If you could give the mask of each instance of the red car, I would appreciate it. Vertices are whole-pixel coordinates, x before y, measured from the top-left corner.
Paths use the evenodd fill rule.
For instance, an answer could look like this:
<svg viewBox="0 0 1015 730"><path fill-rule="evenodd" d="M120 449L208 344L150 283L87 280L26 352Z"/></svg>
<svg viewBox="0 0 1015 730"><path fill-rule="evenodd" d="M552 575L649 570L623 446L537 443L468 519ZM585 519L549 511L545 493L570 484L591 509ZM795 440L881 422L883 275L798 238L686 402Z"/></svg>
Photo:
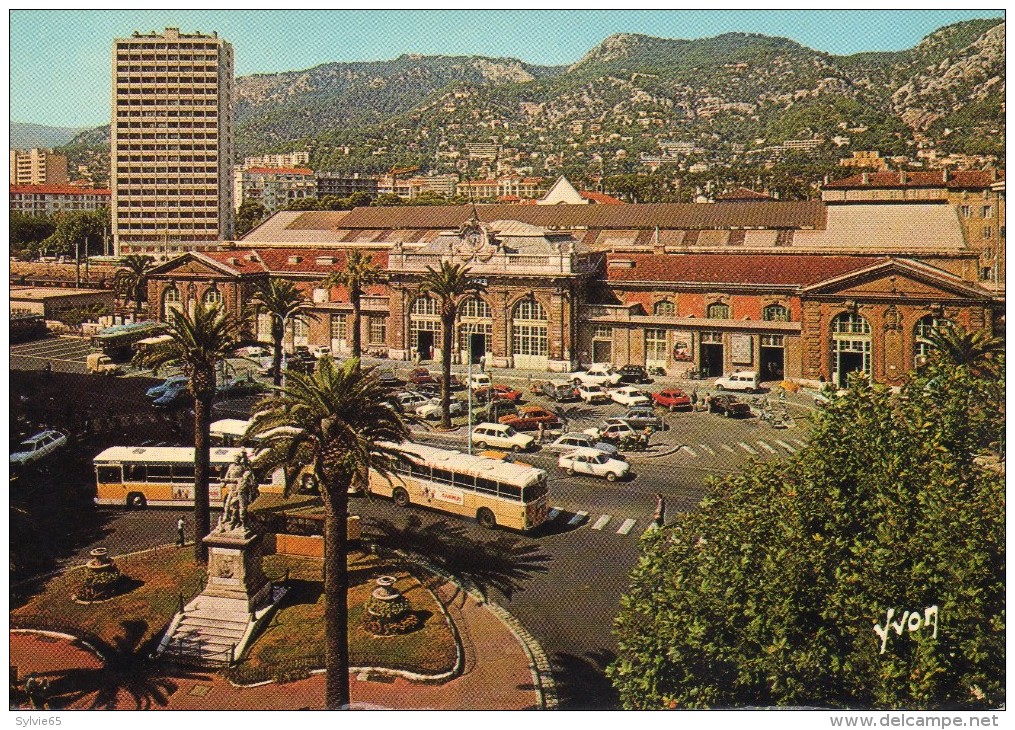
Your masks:
<svg viewBox="0 0 1015 730"><path fill-rule="evenodd" d="M519 431L534 430L538 429L540 422L547 429L560 427L560 421L556 415L538 406L526 406L521 408L518 414L501 416L498 420L499 423L509 425Z"/></svg>
<svg viewBox="0 0 1015 730"><path fill-rule="evenodd" d="M690 396L683 391L677 388L667 388L652 394L652 399L655 404L667 408L671 411L681 408L691 408L692 404Z"/></svg>
<svg viewBox="0 0 1015 730"><path fill-rule="evenodd" d="M490 400L505 400L516 403L522 398L523 393L508 386L496 384L487 388L481 388L474 390L473 394L476 399L482 402Z"/></svg>
<svg viewBox="0 0 1015 730"><path fill-rule="evenodd" d="M426 368L416 368L409 373L408 381L416 385L429 384L436 384L437 381Z"/></svg>

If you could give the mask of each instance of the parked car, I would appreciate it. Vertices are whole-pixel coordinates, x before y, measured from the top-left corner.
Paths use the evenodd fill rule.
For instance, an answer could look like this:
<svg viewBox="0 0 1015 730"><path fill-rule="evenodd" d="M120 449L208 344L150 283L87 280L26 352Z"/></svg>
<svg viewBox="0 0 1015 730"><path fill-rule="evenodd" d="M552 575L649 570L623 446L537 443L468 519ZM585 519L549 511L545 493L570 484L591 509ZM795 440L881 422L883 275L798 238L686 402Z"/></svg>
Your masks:
<svg viewBox="0 0 1015 730"><path fill-rule="evenodd" d="M393 402L399 411L405 413L413 413L420 407L430 402L430 398L422 394L409 391L411 392L403 392L398 394L394 397Z"/></svg>
<svg viewBox="0 0 1015 730"><path fill-rule="evenodd" d="M692 408L692 401L690 396L682 390L677 388L666 388L651 395L652 399L657 405L667 408L671 411L681 408Z"/></svg>
<svg viewBox="0 0 1015 730"><path fill-rule="evenodd" d="M288 357L286 361L286 369L305 374L312 374L317 364L317 358L313 357L306 349L297 348L296 352Z"/></svg>
<svg viewBox="0 0 1015 730"><path fill-rule="evenodd" d="M174 375L165 379L163 383L149 388L146 392L146 396L150 398L156 398L162 395L169 389L177 388L181 385L186 386L189 380L186 375Z"/></svg>
<svg viewBox="0 0 1015 730"><path fill-rule="evenodd" d="M646 384L652 382L644 366L628 364L619 369L620 378L619 382L629 384Z"/></svg>
<svg viewBox="0 0 1015 730"><path fill-rule="evenodd" d="M416 415L428 420L437 420L441 418L441 404L440 399L433 399L416 408ZM452 417L464 415L467 411L467 404L457 399L451 399L449 402L449 410Z"/></svg>
<svg viewBox="0 0 1015 730"><path fill-rule="evenodd" d="M547 397L556 402L563 402L580 399L574 386L570 381L555 380L544 382L540 387L540 392Z"/></svg>
<svg viewBox="0 0 1015 730"><path fill-rule="evenodd" d="M510 425L519 431L537 430L540 423L547 429L555 429L560 427L560 419L554 414L540 406L526 406L521 408L519 414L502 416L498 419L499 423Z"/></svg>
<svg viewBox="0 0 1015 730"><path fill-rule="evenodd" d="M101 353L90 353L86 359L86 369L89 374L114 375L119 374L122 370L121 366L113 362L109 356Z"/></svg>
<svg viewBox="0 0 1015 730"><path fill-rule="evenodd" d="M512 426L496 423L485 422L478 425L473 429L472 436L473 442L476 448L482 450L490 446L506 449L514 452L531 449L536 440L530 435L518 433Z"/></svg>
<svg viewBox="0 0 1015 730"><path fill-rule="evenodd" d="M586 448L581 448L569 453L562 454L558 459L558 466L563 469L570 475L580 474L603 477L612 482L627 476L630 468L626 462L615 459L596 449Z"/></svg>
<svg viewBox="0 0 1015 730"><path fill-rule="evenodd" d="M60 448L66 446L67 436L59 431L51 430L45 430L22 441L14 452L10 453L9 457L11 466L19 466L34 462Z"/></svg>
<svg viewBox="0 0 1015 730"><path fill-rule="evenodd" d="M487 388L482 388L476 389L473 393L474 398L482 402L493 400L507 400L516 403L524 396L522 392L511 388L505 385L493 385Z"/></svg>
<svg viewBox="0 0 1015 730"><path fill-rule="evenodd" d="M591 385L611 386L619 383L621 377L620 373L615 371L610 364L599 363L590 365L585 371L578 371L571 373L566 376L569 379L576 385L580 384Z"/></svg>
<svg viewBox="0 0 1015 730"><path fill-rule="evenodd" d="M473 404L472 423L482 423L484 422L497 423L501 417L509 415L517 415L520 409L513 402L505 400L495 400L483 406Z"/></svg>
<svg viewBox="0 0 1015 730"><path fill-rule="evenodd" d="M190 400L187 383L182 383L168 389L161 395L152 401L152 405L157 408L163 408L167 409L181 407L187 404Z"/></svg>
<svg viewBox="0 0 1015 730"><path fill-rule="evenodd" d="M741 391L751 393L759 391L760 378L757 372L753 371L741 371L721 377L715 381L714 387L719 390Z"/></svg>
<svg viewBox="0 0 1015 730"><path fill-rule="evenodd" d="M485 373L474 373L467 377L466 386L474 390L491 387L492 385L492 381L489 375Z"/></svg>
<svg viewBox="0 0 1015 730"><path fill-rule="evenodd" d="M604 403L610 401L610 396L601 386L595 385L589 385L581 384L576 387L575 391L580 399L585 402L591 404L599 402Z"/></svg>
<svg viewBox="0 0 1015 730"><path fill-rule="evenodd" d="M322 357L331 357L332 355L330 347L319 345L310 348L309 354L316 360Z"/></svg>
<svg viewBox="0 0 1015 730"><path fill-rule="evenodd" d="M413 385L413 390L432 398L440 396L440 386L436 383L422 383L417 385Z"/></svg>
<svg viewBox="0 0 1015 730"><path fill-rule="evenodd" d="M746 403L738 400L735 396L727 394L722 394L711 397L709 405L709 411L715 413L719 413L727 417L746 416L751 416L751 411L750 406Z"/></svg>
<svg viewBox="0 0 1015 730"><path fill-rule="evenodd" d="M664 429L664 422L662 417L656 414L652 407L648 406L638 406L628 410L621 418L631 426L634 430L643 430L648 428L654 431L660 431Z"/></svg>
<svg viewBox="0 0 1015 730"><path fill-rule="evenodd" d="M266 386L250 377L243 377L230 379L216 387L216 395L222 397L236 397L258 393L264 390Z"/></svg>
<svg viewBox="0 0 1015 730"><path fill-rule="evenodd" d="M476 455L486 458L494 459L516 464L520 466L529 467L533 465L519 460L513 452L508 452L493 450L486 450L478 453Z"/></svg>
<svg viewBox="0 0 1015 730"><path fill-rule="evenodd" d="M250 358L255 359L265 357L270 357L272 353L270 349L263 345L249 345L236 349L233 354L237 357Z"/></svg>
<svg viewBox="0 0 1015 730"><path fill-rule="evenodd" d="M597 440L585 433L566 433L541 448L553 452L569 452L581 448L594 448L614 458L620 458L618 449L614 445Z"/></svg>
<svg viewBox="0 0 1015 730"><path fill-rule="evenodd" d="M631 406L646 404L651 402L649 397L643 392L632 386L625 386L620 388L616 388L609 391L609 396L613 401L622 405Z"/></svg>
<svg viewBox="0 0 1015 730"><path fill-rule="evenodd" d="M378 371L378 379L381 385L385 387L391 387L400 385L402 381L398 378L397 374L393 368Z"/></svg>
<svg viewBox="0 0 1015 730"><path fill-rule="evenodd" d="M586 429L582 432L591 436L596 439L616 443L623 440L637 436L640 433L625 421L619 418L606 419L599 427L594 427Z"/></svg>
<svg viewBox="0 0 1015 730"><path fill-rule="evenodd" d="M409 372L408 381L416 385L429 384L436 384L438 382L430 372L425 368L416 368Z"/></svg>

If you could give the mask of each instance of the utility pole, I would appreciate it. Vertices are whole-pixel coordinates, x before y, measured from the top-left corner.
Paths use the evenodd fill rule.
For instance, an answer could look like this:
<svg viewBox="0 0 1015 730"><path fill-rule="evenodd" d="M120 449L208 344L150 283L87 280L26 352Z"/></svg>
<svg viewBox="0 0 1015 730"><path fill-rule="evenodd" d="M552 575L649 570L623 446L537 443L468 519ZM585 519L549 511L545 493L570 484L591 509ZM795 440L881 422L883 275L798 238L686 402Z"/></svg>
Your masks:
<svg viewBox="0 0 1015 730"><path fill-rule="evenodd" d="M88 235L85 238L85 275L86 281L90 281L89 254L89 244Z"/></svg>
<svg viewBox="0 0 1015 730"><path fill-rule="evenodd" d="M75 288L81 288L80 271L80 241L75 240L75 263L76 267L75 282Z"/></svg>

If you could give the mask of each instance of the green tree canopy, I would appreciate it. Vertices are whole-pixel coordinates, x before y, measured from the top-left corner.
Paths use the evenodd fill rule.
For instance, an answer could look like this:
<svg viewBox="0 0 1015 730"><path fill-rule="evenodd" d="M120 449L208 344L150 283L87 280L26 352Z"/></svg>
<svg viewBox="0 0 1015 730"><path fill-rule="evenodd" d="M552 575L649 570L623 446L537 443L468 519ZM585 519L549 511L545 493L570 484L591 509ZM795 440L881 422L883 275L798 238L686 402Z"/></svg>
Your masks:
<svg viewBox="0 0 1015 730"><path fill-rule="evenodd" d="M1004 476L972 459L999 426L1003 390L976 376L969 368L931 361L897 395L855 377L848 391L819 412L809 445L784 464L758 464L711 486L700 507L646 538L615 628L621 649L608 671L626 708L788 706L933 709L997 707L1005 703L1005 567Z"/></svg>
<svg viewBox="0 0 1015 730"><path fill-rule="evenodd" d="M269 216L269 212L260 201L249 199L242 202L237 212L235 225L236 229L236 234L238 237L244 235L262 222Z"/></svg>

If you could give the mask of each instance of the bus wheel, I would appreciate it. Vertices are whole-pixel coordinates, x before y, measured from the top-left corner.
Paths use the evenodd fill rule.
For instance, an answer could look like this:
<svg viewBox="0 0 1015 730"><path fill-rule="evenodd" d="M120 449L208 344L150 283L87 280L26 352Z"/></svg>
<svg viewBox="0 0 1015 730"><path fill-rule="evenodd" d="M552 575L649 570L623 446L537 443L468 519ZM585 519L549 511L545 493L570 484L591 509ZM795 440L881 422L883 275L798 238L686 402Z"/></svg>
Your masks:
<svg viewBox="0 0 1015 730"><path fill-rule="evenodd" d="M393 499L395 504L400 507L405 507L409 505L410 501L408 493L403 488L396 488L393 493Z"/></svg>
<svg viewBox="0 0 1015 730"><path fill-rule="evenodd" d="M142 493L133 492L128 494L126 502L129 508L138 509L145 509L147 505L146 499Z"/></svg>
<svg viewBox="0 0 1015 730"><path fill-rule="evenodd" d="M496 520L494 515L490 509L484 507L479 509L477 513L477 520L481 526L487 529L491 529L496 527Z"/></svg>

